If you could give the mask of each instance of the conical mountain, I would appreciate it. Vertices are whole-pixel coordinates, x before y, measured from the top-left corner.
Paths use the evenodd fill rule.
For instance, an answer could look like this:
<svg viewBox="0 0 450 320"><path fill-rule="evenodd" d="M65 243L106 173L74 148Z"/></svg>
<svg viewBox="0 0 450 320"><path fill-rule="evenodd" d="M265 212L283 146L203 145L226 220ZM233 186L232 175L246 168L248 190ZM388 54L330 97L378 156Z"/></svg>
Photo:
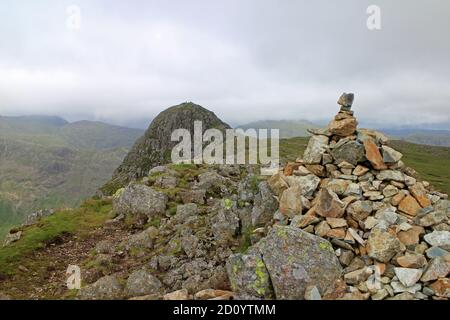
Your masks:
<svg viewBox="0 0 450 320"><path fill-rule="evenodd" d="M190 102L186 102L179 105L173 106L160 113L152 122L143 137L139 138L120 166L115 171L111 180L101 188L102 193L108 195L112 194L118 189L124 186L129 182L140 178L146 175L150 169L156 166L169 163L172 149L178 142L171 142L171 136L172 132L177 129L188 129L193 137L194 131L194 121L201 121L203 133L206 129L215 128L221 130L225 130L231 127L218 118L214 113L199 105Z"/></svg>

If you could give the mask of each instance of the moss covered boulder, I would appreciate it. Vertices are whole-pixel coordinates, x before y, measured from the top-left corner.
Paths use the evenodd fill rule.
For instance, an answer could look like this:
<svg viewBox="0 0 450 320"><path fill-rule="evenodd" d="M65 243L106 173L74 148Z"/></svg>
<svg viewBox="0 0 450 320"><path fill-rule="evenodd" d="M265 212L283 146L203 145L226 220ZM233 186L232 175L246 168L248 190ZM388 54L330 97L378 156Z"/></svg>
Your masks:
<svg viewBox="0 0 450 320"><path fill-rule="evenodd" d="M251 295L255 297L270 298L273 292L276 299L304 299L307 286L316 286L322 296L341 276L342 268L335 254L331 243L324 239L291 226L275 226L266 237L260 240L257 244L250 248L249 253L245 255L235 255L230 257L227 263L227 270L233 290L242 295Z"/></svg>

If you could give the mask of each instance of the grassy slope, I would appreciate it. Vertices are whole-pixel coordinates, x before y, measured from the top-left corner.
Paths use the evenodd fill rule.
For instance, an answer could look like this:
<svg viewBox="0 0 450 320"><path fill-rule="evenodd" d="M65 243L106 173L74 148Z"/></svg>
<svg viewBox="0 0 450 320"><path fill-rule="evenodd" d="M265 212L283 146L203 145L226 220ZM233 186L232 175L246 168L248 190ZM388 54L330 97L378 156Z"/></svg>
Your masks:
<svg viewBox="0 0 450 320"><path fill-rule="evenodd" d="M23 233L22 238L11 246L0 248L0 275L5 276L15 274L20 263L24 263L29 253L42 247L56 238L64 234L73 234L82 237L87 235L89 231L97 227L101 226L108 217L112 207L110 202L101 200L88 200L76 209L63 210L41 220L39 224L27 227L22 229ZM27 261L27 264L38 264L42 261Z"/></svg>

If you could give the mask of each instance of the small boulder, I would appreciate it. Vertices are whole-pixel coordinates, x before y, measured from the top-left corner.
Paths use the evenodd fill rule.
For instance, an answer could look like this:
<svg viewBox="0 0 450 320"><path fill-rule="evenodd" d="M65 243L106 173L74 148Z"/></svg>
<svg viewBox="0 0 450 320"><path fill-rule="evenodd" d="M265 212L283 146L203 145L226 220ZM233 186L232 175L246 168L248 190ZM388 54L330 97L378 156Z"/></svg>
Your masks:
<svg viewBox="0 0 450 320"><path fill-rule="evenodd" d="M383 145L382 147L383 157L383 161L386 163L394 163L399 162L403 155L399 152L390 147Z"/></svg>
<svg viewBox="0 0 450 320"><path fill-rule="evenodd" d="M114 211L119 214L144 215L148 217L164 213L166 209L166 205L168 201L167 196L163 193L156 191L148 186L137 184L130 184L117 196L114 197L113 204Z"/></svg>
<svg viewBox="0 0 450 320"><path fill-rule="evenodd" d="M440 247L445 250L450 250L450 231L434 231L424 236L425 241L432 246Z"/></svg>
<svg viewBox="0 0 450 320"><path fill-rule="evenodd" d="M341 201L337 195L333 192L326 188L322 188L319 193L317 197L315 209L316 213L323 217L339 218L343 216L345 211L345 203Z"/></svg>
<svg viewBox="0 0 450 320"><path fill-rule="evenodd" d="M80 289L78 293L77 298L81 300L115 300L123 298L123 288L116 276L110 275L101 278L94 283L86 286Z"/></svg>
<svg viewBox="0 0 450 320"><path fill-rule="evenodd" d="M327 144L328 146L329 139L327 136L321 135L312 135L308 143L308 145L304 153L303 159L304 163L309 164L320 164L322 160L322 156L326 150Z"/></svg>
<svg viewBox="0 0 450 320"><path fill-rule="evenodd" d="M247 254L234 254L229 257L226 263L226 268L232 289L237 295L254 297L266 299L270 299L274 297L273 289L270 281L270 277L265 265L260 254L258 252L250 250Z"/></svg>
<svg viewBox="0 0 450 320"><path fill-rule="evenodd" d="M383 170L387 169L387 167L383 160L383 158L381 155L377 145L376 144L372 139L365 139L364 142L365 153L366 157L371 163L375 170Z"/></svg>
<svg viewBox="0 0 450 320"><path fill-rule="evenodd" d="M301 191L299 186L293 186L284 191L281 196L280 200L279 209L282 214L290 218L291 218L298 214L302 213Z"/></svg>
<svg viewBox="0 0 450 320"><path fill-rule="evenodd" d="M392 257L396 254L401 251L402 248L401 243L396 236L393 235L388 232L376 228L371 231L368 239L366 247L368 255L372 258L384 263L389 262Z"/></svg>
<svg viewBox="0 0 450 320"><path fill-rule="evenodd" d="M342 271L341 266L330 243L322 238L316 236L294 227L288 226L283 227L279 226L275 226L266 237L261 240L256 244L256 248L263 257L263 261L269 274L275 293L276 299L304 299L306 290L308 286L316 286L320 294L324 294L326 290L330 287L340 278Z"/></svg>
<svg viewBox="0 0 450 320"><path fill-rule="evenodd" d="M133 297L138 296L142 296L157 293L160 289L162 285L160 281L148 271L142 269L133 272L129 277L126 284L126 291L128 295Z"/></svg>
<svg viewBox="0 0 450 320"><path fill-rule="evenodd" d="M343 137L346 137L351 135L355 133L358 124L357 120L353 117L349 117L341 120L332 120L328 125L328 130L331 134Z"/></svg>

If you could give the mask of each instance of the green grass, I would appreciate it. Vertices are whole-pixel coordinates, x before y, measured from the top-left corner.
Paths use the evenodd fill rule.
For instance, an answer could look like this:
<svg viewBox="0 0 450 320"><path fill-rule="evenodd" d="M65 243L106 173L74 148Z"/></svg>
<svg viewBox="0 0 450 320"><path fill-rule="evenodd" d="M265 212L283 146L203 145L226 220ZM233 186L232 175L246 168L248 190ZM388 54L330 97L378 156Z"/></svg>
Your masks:
<svg viewBox="0 0 450 320"><path fill-rule="evenodd" d="M401 141L392 141L391 143L393 147L404 154L403 160L405 164L419 172L421 178L429 182L438 190L445 193L450 194L450 147L440 147L414 144Z"/></svg>
<svg viewBox="0 0 450 320"><path fill-rule="evenodd" d="M41 248L58 237L67 234L75 234L79 236L84 236L91 230L102 225L109 217L112 207L110 201L98 200L88 200L77 209L60 211L50 216L44 218L37 224L23 229L22 238L8 247L0 248L0 274L9 275L14 274L18 265L27 255L33 251Z"/></svg>

